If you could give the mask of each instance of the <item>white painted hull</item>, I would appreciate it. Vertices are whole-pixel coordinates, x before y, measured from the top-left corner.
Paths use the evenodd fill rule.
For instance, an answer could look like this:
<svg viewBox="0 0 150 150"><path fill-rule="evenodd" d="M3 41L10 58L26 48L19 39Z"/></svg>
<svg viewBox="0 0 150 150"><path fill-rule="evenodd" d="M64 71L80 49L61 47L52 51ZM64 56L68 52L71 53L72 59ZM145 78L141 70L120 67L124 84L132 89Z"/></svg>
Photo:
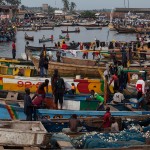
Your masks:
<svg viewBox="0 0 150 150"><path fill-rule="evenodd" d="M40 122L31 122L13 121L0 121L0 144L15 145L27 146L38 145L42 145L44 141L46 133L48 132L46 130Z"/></svg>

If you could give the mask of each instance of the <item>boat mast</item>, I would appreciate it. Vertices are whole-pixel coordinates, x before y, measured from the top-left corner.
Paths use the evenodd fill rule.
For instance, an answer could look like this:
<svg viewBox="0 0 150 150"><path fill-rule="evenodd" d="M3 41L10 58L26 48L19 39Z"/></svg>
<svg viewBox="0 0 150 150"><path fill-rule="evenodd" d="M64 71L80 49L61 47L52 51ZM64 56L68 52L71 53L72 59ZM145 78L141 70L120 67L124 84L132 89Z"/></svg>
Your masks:
<svg viewBox="0 0 150 150"><path fill-rule="evenodd" d="M130 4L129 0L128 1L128 9L130 5Z"/></svg>
<svg viewBox="0 0 150 150"><path fill-rule="evenodd" d="M126 0L124 0L124 8L126 8Z"/></svg>

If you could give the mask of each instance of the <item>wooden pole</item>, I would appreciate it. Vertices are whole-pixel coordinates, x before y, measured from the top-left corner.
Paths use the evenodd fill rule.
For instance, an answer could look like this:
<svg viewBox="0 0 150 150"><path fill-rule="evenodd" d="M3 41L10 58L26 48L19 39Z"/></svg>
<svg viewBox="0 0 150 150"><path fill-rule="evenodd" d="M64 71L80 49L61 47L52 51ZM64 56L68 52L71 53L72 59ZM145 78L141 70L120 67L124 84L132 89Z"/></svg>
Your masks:
<svg viewBox="0 0 150 150"><path fill-rule="evenodd" d="M108 82L107 77L105 77L104 82L104 105L106 105L108 96Z"/></svg>

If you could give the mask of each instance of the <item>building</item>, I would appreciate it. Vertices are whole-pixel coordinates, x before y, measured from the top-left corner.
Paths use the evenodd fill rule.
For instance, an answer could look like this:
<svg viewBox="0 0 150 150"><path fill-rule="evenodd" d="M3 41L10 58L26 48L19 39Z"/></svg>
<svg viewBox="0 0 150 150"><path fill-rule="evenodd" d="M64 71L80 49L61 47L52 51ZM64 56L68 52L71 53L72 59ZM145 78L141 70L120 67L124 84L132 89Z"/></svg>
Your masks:
<svg viewBox="0 0 150 150"><path fill-rule="evenodd" d="M126 13L130 12L135 13L143 13L150 14L150 8L117 8L116 7L115 12Z"/></svg>
<svg viewBox="0 0 150 150"><path fill-rule="evenodd" d="M64 19L65 18L65 14L67 14L62 10L55 10L54 12L54 16L55 18L59 18L62 19L63 18Z"/></svg>
<svg viewBox="0 0 150 150"><path fill-rule="evenodd" d="M0 19L6 19L4 18L12 19L14 15L15 16L16 15L18 11L18 7L16 6L0 5Z"/></svg>
<svg viewBox="0 0 150 150"><path fill-rule="evenodd" d="M48 11L48 4L43 4L42 7L43 12L44 11Z"/></svg>
<svg viewBox="0 0 150 150"><path fill-rule="evenodd" d="M129 13L130 12L134 14L144 14L146 18L148 15L149 17L150 12L150 8L115 8L114 11L113 16L116 17L124 18L125 14Z"/></svg>

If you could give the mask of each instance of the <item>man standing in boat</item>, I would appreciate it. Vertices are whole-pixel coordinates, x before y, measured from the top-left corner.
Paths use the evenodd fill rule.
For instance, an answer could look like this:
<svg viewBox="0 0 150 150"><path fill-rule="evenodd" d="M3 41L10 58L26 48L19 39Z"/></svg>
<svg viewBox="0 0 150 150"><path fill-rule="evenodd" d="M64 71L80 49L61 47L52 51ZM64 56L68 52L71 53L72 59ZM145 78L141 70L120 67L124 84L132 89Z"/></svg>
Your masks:
<svg viewBox="0 0 150 150"><path fill-rule="evenodd" d="M24 98L24 112L26 115L26 121L32 121L33 107L32 101L30 95L30 89L28 88L26 88L25 91L26 94Z"/></svg>
<svg viewBox="0 0 150 150"><path fill-rule="evenodd" d="M65 42L64 40L63 43L61 47L61 49L66 50L68 49L68 46Z"/></svg>
<svg viewBox="0 0 150 150"><path fill-rule="evenodd" d="M53 94L56 107L58 110L58 101L62 110L63 105L63 101L65 89L65 84L63 78L60 78L59 74L58 76L58 70L56 69L55 68L54 73L51 79L52 93Z"/></svg>
<svg viewBox="0 0 150 150"><path fill-rule="evenodd" d="M35 94L32 98L33 101L32 102L34 106L41 107L42 105L42 103L45 97L46 97L46 93L48 93L48 89L49 81L50 80L46 79L45 82L41 83L38 88ZM45 90L46 87L46 92Z"/></svg>
<svg viewBox="0 0 150 150"><path fill-rule="evenodd" d="M12 54L14 60L16 57L16 47L15 40L13 40L12 47Z"/></svg>
<svg viewBox="0 0 150 150"><path fill-rule="evenodd" d="M40 77L44 77L44 68L45 64L44 63L45 61L44 54L41 54L40 57L39 63Z"/></svg>
<svg viewBox="0 0 150 150"><path fill-rule="evenodd" d="M106 113L104 115L103 119L104 123L103 121L103 127L104 129L112 127L111 126L111 118L110 107L107 107L106 109Z"/></svg>

